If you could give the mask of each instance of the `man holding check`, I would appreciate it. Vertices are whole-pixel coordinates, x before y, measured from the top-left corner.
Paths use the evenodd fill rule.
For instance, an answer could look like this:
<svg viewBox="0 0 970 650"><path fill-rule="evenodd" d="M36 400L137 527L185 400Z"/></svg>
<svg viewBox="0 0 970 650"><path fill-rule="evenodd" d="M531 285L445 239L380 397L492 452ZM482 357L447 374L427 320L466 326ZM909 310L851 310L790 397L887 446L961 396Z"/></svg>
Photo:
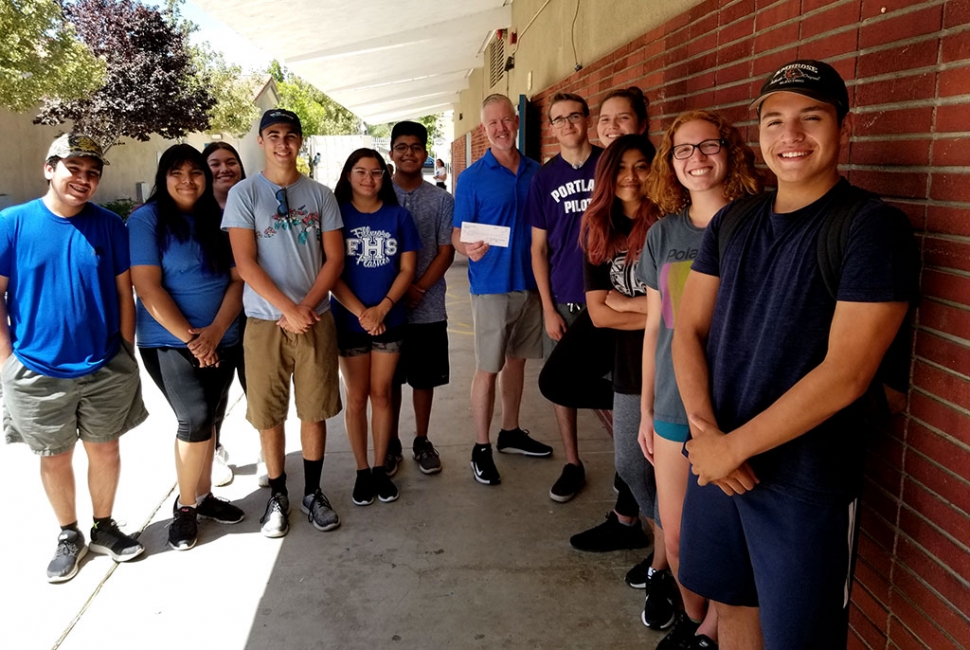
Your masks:
<svg viewBox="0 0 970 650"><path fill-rule="evenodd" d="M539 164L517 151L515 140L519 124L512 102L504 95L492 94L483 101L481 115L482 129L491 146L484 156L461 174L455 192L453 243L457 251L467 256L475 339L476 372L472 381L471 398L476 437L471 460L474 478L484 485L498 485L501 481L493 461L489 432L494 409L496 378L501 376L502 426L496 445L500 452L542 457L551 456L552 448L534 440L519 425L519 411L523 389L525 359L542 357L542 312L531 264L531 230L524 213L528 191ZM478 231L473 242L462 236L463 224L477 224L469 227ZM481 226L498 226L508 228L507 246L496 245L504 242L504 231Z"/></svg>

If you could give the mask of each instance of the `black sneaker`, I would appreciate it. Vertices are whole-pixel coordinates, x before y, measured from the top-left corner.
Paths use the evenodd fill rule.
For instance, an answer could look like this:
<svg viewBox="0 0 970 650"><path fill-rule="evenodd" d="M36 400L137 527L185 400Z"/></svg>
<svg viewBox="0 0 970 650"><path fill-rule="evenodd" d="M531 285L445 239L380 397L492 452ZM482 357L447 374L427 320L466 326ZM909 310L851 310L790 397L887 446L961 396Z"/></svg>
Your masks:
<svg viewBox="0 0 970 650"><path fill-rule="evenodd" d="M184 506L177 509L174 517L169 526L169 535L168 544L173 550L182 551L188 550L194 547L197 541L197 509L188 506Z"/></svg>
<svg viewBox="0 0 970 650"><path fill-rule="evenodd" d="M718 644L706 635L700 634L702 635L696 635L685 644L682 646L686 650L718 650Z"/></svg>
<svg viewBox="0 0 970 650"><path fill-rule="evenodd" d="M625 582L631 587L637 589L645 589L648 579L648 575L654 556L652 551L647 558L629 570L625 577Z"/></svg>
<svg viewBox="0 0 970 650"><path fill-rule="evenodd" d="M499 433L496 448L501 453L507 453L520 454L535 457L547 457L551 456L553 451L551 447L531 438L528 430L519 428L512 430L501 430Z"/></svg>
<svg viewBox="0 0 970 650"><path fill-rule="evenodd" d="M491 444L485 445L476 445L473 448L471 460L471 466L475 480L484 485L498 485L502 482L492 457L492 449Z"/></svg>
<svg viewBox="0 0 970 650"><path fill-rule="evenodd" d="M399 498L399 493L398 489L384 470L384 467L375 467L372 472L374 488L379 500L384 503L389 503L395 501Z"/></svg>
<svg viewBox="0 0 970 650"><path fill-rule="evenodd" d="M675 618L675 609L674 605L676 593L676 584L672 576L666 570L653 572L647 579L644 607L641 617L642 622L647 628L663 630L672 625Z"/></svg>
<svg viewBox="0 0 970 650"><path fill-rule="evenodd" d="M61 532L58 537L58 545L54 556L47 567L47 578L49 582L56 583L68 581L76 575L81 559L89 552L82 534L79 530L68 529Z"/></svg>
<svg viewBox="0 0 970 650"><path fill-rule="evenodd" d="M301 505L301 511L308 516L308 521L318 530L326 532L339 527L340 523L339 517L332 507L328 498L323 494L322 490L318 488L313 494L304 496Z"/></svg>
<svg viewBox="0 0 970 650"><path fill-rule="evenodd" d="M392 477L396 474L403 459L402 449L402 445L399 438L391 438L388 444L388 449L385 456L384 467L388 477Z"/></svg>
<svg viewBox="0 0 970 650"><path fill-rule="evenodd" d="M571 537L569 542L576 550L591 552L610 552L618 550L646 548L650 546L650 541L639 522L631 526L625 525L619 521L615 512L611 511L606 518L606 522Z"/></svg>
<svg viewBox="0 0 970 650"><path fill-rule="evenodd" d="M198 518L205 520L212 520L222 524L235 524L244 520L245 516L243 511L238 507L223 499L218 498L210 493L198 504L196 509Z"/></svg>
<svg viewBox="0 0 970 650"><path fill-rule="evenodd" d="M414 439L413 448L413 456L418 465L420 471L427 475L439 473L442 467L438 452L434 447L430 440L425 436L419 436Z"/></svg>
<svg viewBox="0 0 970 650"><path fill-rule="evenodd" d="M371 469L358 470L352 495L353 504L360 506L365 506L370 505L374 502L375 492L375 488Z"/></svg>
<svg viewBox="0 0 970 650"><path fill-rule="evenodd" d="M656 650L684 650L690 647L689 643L694 639L699 623L692 622L685 612L678 612L674 625L664 638L656 645Z"/></svg>
<svg viewBox="0 0 970 650"><path fill-rule="evenodd" d="M550 499L560 503L564 503L569 501L581 490L585 483L585 470L583 464L575 465L568 462L564 467L560 476L550 490L549 495Z"/></svg>
<svg viewBox="0 0 970 650"><path fill-rule="evenodd" d="M289 529L288 518L290 507L288 496L281 493L277 493L272 495L268 501L263 515L260 520L262 534L267 537L272 538L278 538L286 535Z"/></svg>
<svg viewBox="0 0 970 650"><path fill-rule="evenodd" d="M101 525L96 524L92 527L89 547L92 552L108 555L117 562L123 562L131 560L143 553L145 549L135 538L125 534L119 529L116 522L112 518L107 524Z"/></svg>

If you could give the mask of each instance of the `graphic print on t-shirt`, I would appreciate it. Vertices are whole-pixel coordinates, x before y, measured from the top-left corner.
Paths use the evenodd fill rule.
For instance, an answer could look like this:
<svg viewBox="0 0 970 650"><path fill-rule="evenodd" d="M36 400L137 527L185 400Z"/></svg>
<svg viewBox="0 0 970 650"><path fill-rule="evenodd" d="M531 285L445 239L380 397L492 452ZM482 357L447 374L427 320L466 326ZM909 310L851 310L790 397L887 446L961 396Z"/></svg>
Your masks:
<svg viewBox="0 0 970 650"><path fill-rule="evenodd" d="M550 197L558 204L562 205L564 214L582 214L588 206L594 187L594 179L579 179L561 184L550 192Z"/></svg>
<svg viewBox="0 0 970 650"><path fill-rule="evenodd" d="M346 256L356 258L356 263L367 268L376 268L390 263L390 257L396 254L398 249L398 240L385 230L373 230L368 226L361 226L350 231L353 237L346 237Z"/></svg>
<svg viewBox="0 0 970 650"><path fill-rule="evenodd" d="M697 250L693 249L689 252L689 258L682 261L671 262L663 264L660 274L659 284L662 290L662 308L661 313L666 329L674 330L675 316L679 308L687 278L691 268L693 258L696 257ZM672 253L680 253L685 251L669 251Z"/></svg>
<svg viewBox="0 0 970 650"><path fill-rule="evenodd" d="M281 230L288 230L299 231L297 243L306 245L310 235L314 234L317 241L321 240L320 227L320 217L318 212L307 212L305 205L298 208L291 207L286 217L280 216L278 212L272 215L272 224L262 231L255 232L258 238L271 238Z"/></svg>
<svg viewBox="0 0 970 650"><path fill-rule="evenodd" d="M610 262L609 274L611 283L615 290L628 297L642 296L646 294L646 286L636 275L635 270L635 266L626 264L627 252L624 251L617 254Z"/></svg>

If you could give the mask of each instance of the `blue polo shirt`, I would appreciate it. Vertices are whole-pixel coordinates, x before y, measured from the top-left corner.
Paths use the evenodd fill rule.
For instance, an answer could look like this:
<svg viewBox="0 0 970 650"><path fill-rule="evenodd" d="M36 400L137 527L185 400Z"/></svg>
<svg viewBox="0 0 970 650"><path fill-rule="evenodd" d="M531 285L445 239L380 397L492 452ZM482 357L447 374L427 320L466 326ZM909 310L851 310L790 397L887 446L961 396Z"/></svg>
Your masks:
<svg viewBox="0 0 970 650"><path fill-rule="evenodd" d="M489 149L484 156L460 174L455 191L454 227L460 228L464 222L471 222L509 227L511 231L508 248L491 246L482 259L468 264L468 273L471 293L476 295L508 293L514 291L535 290L536 286L531 263L531 226L526 214L527 197L534 176L541 165L521 154L516 174L499 164Z"/></svg>

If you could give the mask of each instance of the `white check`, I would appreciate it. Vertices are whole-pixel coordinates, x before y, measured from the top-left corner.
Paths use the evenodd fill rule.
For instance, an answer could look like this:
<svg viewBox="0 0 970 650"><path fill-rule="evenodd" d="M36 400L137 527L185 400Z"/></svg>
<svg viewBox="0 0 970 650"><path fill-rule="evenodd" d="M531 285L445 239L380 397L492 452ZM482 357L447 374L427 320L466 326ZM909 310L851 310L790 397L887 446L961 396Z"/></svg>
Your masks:
<svg viewBox="0 0 970 650"><path fill-rule="evenodd" d="M472 222L463 222L460 235L460 241L464 243L472 243L482 241L492 246L504 247L508 247L510 236L510 228L505 226L490 225Z"/></svg>

